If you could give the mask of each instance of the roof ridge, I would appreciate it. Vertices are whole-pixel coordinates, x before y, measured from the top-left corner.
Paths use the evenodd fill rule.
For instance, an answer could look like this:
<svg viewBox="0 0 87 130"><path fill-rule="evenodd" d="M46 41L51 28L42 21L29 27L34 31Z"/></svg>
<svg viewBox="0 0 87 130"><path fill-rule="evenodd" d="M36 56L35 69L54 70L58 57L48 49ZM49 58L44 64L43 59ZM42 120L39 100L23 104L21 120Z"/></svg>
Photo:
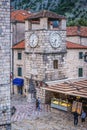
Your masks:
<svg viewBox="0 0 87 130"><path fill-rule="evenodd" d="M24 39L22 40L21 40L13 45L14 46L16 46L17 44L21 44L19 43L25 41L25 39Z"/></svg>
<svg viewBox="0 0 87 130"><path fill-rule="evenodd" d="M79 43L74 43L70 41L67 40L66 42L67 42L78 45L82 46L87 47L87 45L77 44Z"/></svg>

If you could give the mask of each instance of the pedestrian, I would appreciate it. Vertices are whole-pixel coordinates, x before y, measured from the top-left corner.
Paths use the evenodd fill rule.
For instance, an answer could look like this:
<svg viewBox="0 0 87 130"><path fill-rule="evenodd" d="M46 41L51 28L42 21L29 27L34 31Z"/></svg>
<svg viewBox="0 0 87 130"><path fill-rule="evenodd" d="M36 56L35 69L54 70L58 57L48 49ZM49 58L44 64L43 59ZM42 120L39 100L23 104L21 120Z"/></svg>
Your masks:
<svg viewBox="0 0 87 130"><path fill-rule="evenodd" d="M38 108L38 104L39 106L38 100L37 98L36 101L36 111Z"/></svg>
<svg viewBox="0 0 87 130"><path fill-rule="evenodd" d="M41 110L41 101L39 97L38 98L38 110Z"/></svg>
<svg viewBox="0 0 87 130"><path fill-rule="evenodd" d="M74 115L74 125L76 126L78 123L78 113L75 111L73 115Z"/></svg>
<svg viewBox="0 0 87 130"><path fill-rule="evenodd" d="M85 122L86 114L86 112L82 110L81 117L81 121L84 122Z"/></svg>

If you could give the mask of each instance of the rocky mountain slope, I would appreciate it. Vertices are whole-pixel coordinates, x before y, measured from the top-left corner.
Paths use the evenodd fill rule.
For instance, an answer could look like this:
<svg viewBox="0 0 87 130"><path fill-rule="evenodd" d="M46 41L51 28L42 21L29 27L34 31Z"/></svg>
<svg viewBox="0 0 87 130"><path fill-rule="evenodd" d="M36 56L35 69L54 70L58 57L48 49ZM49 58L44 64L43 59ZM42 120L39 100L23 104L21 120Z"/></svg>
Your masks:
<svg viewBox="0 0 87 130"><path fill-rule="evenodd" d="M80 25L87 26L87 0L11 0L11 5L16 9L27 9L31 11L31 12L35 12L39 11L43 9L50 10L59 14L65 15L66 16L68 21L67 24L68 25L70 26L71 24L71 26L76 25Z"/></svg>

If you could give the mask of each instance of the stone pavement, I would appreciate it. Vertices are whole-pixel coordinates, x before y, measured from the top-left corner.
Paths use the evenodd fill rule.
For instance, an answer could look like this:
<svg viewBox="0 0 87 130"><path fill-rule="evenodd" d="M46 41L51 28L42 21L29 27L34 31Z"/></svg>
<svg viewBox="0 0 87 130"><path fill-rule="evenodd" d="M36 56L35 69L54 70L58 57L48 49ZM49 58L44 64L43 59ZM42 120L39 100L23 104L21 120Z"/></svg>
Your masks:
<svg viewBox="0 0 87 130"><path fill-rule="evenodd" d="M38 117L39 116L40 117L46 115L50 112L50 108L47 107L47 105L41 104L41 110L40 111L36 110L35 102L27 102L27 99L23 97L19 96L14 96L12 100L12 104L11 102L12 106L15 106L16 110L15 114L11 117L11 122L15 122L24 120L25 119L34 119Z"/></svg>
<svg viewBox="0 0 87 130"><path fill-rule="evenodd" d="M51 111L46 108L46 106L42 105L42 111L39 111L41 112L35 110L35 103L27 103L26 98L24 99L20 99L13 101L12 99L12 105L14 105L15 106L17 110L15 114L13 115L11 121L12 119L12 130L87 130L87 118L84 124L81 121L80 117L79 116L79 121L78 126L74 126L73 123L73 116L70 112L66 112L54 109L51 109Z"/></svg>

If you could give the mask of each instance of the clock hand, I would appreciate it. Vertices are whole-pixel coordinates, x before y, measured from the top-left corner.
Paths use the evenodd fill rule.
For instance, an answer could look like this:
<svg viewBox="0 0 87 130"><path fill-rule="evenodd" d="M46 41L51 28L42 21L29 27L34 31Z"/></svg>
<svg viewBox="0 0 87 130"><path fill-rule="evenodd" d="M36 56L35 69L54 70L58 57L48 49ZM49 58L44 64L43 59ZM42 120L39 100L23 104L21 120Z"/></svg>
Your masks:
<svg viewBox="0 0 87 130"><path fill-rule="evenodd" d="M56 43L57 39L55 39L54 43Z"/></svg>
<svg viewBox="0 0 87 130"><path fill-rule="evenodd" d="M32 42L33 48L34 46L34 38Z"/></svg>

